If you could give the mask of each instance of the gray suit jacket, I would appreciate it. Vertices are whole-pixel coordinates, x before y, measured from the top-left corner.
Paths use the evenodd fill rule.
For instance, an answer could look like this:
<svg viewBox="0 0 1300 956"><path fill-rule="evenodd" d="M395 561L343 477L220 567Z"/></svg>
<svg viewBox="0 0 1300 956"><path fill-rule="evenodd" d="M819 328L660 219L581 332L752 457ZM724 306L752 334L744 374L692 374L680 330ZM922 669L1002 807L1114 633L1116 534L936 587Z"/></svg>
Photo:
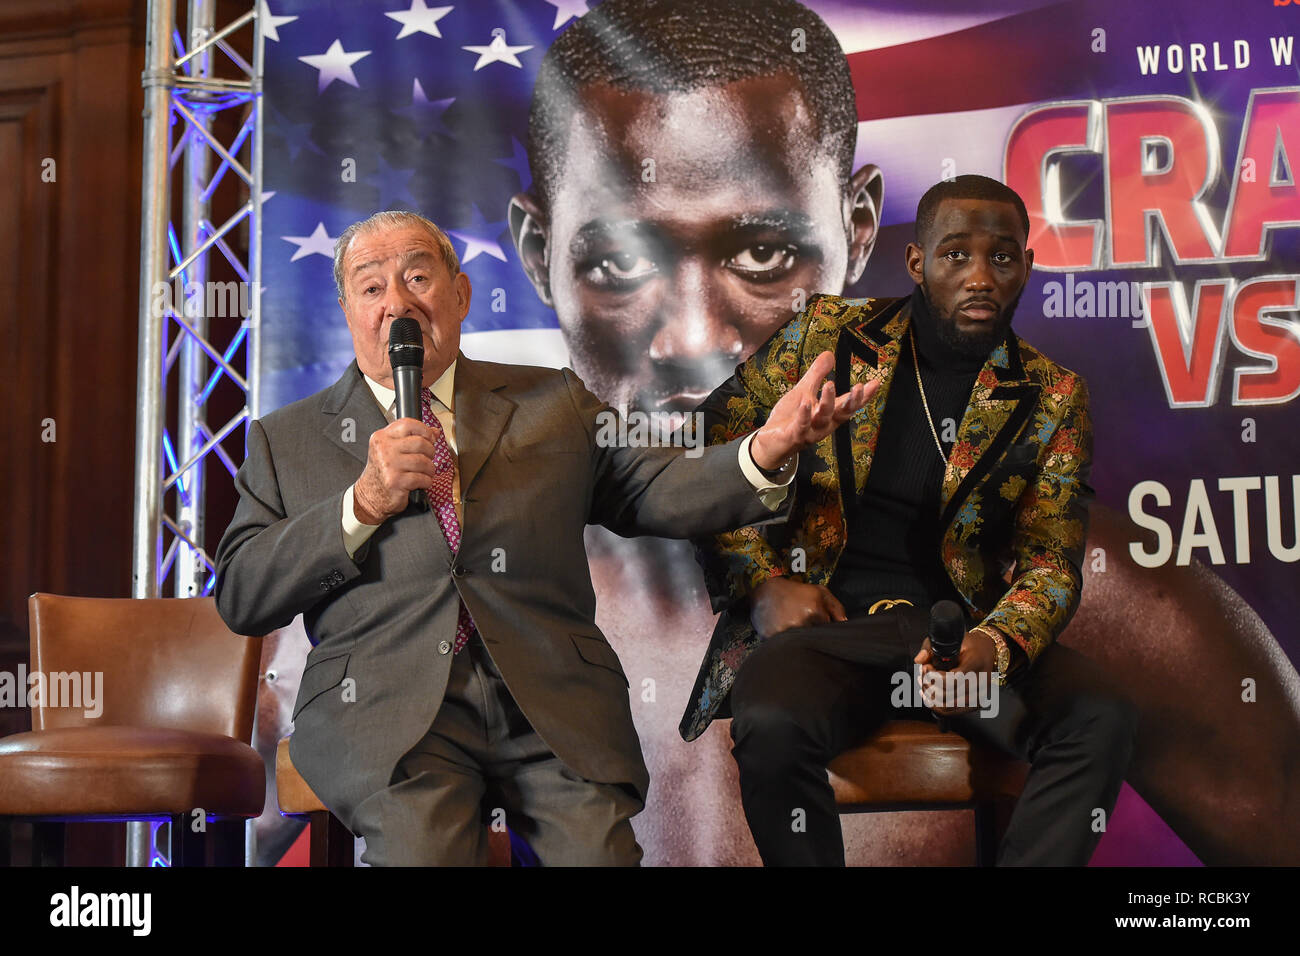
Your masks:
<svg viewBox="0 0 1300 956"><path fill-rule="evenodd" d="M241 500L217 552L216 604L227 625L240 634L261 634L286 625L300 612L312 643L294 712L291 758L309 785L347 825L359 801L389 785L396 763L426 733L439 709L448 680L459 599L463 599L519 707L549 747L573 772L593 781L632 784L644 800L649 781L630 711L627 680L618 657L594 623L595 601L583 540L584 525L597 522L620 534L687 538L784 518L789 502L774 514L765 507L739 468L737 442L713 446L692 460L679 448L602 448L597 442L598 414L608 409L570 371L472 361L459 356L454 402L464 516L461 552L452 555L432 510L414 508L388 519L350 559L340 529L343 493L363 472L370 434L388 424L354 361L333 386L254 421L248 429L246 458L235 479Z"/></svg>

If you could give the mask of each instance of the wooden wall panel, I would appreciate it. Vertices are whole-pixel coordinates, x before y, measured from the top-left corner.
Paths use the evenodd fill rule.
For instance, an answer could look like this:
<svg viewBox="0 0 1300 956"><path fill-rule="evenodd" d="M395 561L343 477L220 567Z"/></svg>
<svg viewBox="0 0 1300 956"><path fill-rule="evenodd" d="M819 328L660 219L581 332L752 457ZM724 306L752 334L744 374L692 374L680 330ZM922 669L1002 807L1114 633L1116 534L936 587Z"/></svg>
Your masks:
<svg viewBox="0 0 1300 956"><path fill-rule="evenodd" d="M135 363L142 121L141 77L146 10L144 0L8 0L0 6L0 329L0 399L5 420L0 435L0 669L12 672L28 657L26 597L35 590L97 596L129 596L134 449ZM71 864L120 865L124 858L124 827L107 824L70 825L67 860ZM0 708L0 736L30 729L26 708ZM42 442L42 420L54 419L56 441ZM54 159L53 181L42 179L44 159ZM17 828L18 857L23 859L26 832Z"/></svg>
<svg viewBox="0 0 1300 956"><path fill-rule="evenodd" d="M134 445L135 354L138 272L144 3L131 0L11 0L0 7L0 304L0 397L4 410L0 462L0 669L11 669L27 648L26 597L35 590L99 596L129 596ZM0 708L0 733L14 732L27 716ZM53 419L56 441L42 441L42 421Z"/></svg>

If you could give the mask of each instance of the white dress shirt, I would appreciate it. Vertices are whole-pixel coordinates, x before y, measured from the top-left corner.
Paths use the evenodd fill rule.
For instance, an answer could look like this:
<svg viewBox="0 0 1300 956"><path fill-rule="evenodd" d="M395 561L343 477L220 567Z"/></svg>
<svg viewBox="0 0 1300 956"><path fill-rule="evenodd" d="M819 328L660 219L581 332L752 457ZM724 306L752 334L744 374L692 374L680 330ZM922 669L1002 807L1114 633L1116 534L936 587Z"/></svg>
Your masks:
<svg viewBox="0 0 1300 956"><path fill-rule="evenodd" d="M743 473L755 489L764 505L774 512L780 507L797 470L797 455L778 474L777 481L768 480L753 461L749 448L753 436L751 432L739 446L739 463ZM453 455L458 454L454 414L454 376L457 360L453 362L432 386L434 400L432 409L442 427ZM361 522L356 515L354 505L354 484L344 492L342 506L342 529L346 551L351 558L379 526ZM363 374L365 381L389 423L396 420L396 392ZM462 499L460 491L460 476L458 467L454 473L453 495L458 521L462 520Z"/></svg>

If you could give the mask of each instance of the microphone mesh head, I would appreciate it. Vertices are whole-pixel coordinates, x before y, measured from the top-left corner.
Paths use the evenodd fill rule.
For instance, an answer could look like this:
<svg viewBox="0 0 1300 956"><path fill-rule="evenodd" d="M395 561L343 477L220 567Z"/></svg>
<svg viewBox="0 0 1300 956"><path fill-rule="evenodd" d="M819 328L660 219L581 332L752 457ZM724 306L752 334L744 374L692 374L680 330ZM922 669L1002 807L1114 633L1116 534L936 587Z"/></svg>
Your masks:
<svg viewBox="0 0 1300 956"><path fill-rule="evenodd" d="M950 633L954 631L964 634L965 628L965 621L960 607L954 602L950 600L941 600L933 605L931 612L931 619L932 633Z"/></svg>
<svg viewBox="0 0 1300 956"><path fill-rule="evenodd" d="M955 602L944 600L936 603L931 610L931 619L930 634L932 650L941 662L951 660L959 654L965 636L965 623L961 610Z"/></svg>
<svg viewBox="0 0 1300 956"><path fill-rule="evenodd" d="M390 362L393 367L408 366L421 367L423 364L424 352L421 330L417 321L410 318L398 318L393 321L390 327L389 343L388 347Z"/></svg>

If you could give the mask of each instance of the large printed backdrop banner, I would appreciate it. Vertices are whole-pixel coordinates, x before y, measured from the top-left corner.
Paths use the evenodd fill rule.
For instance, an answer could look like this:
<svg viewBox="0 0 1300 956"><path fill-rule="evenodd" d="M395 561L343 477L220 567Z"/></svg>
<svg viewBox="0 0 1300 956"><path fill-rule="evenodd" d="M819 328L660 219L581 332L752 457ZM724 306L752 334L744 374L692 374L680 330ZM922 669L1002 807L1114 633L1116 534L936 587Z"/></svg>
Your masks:
<svg viewBox="0 0 1300 956"><path fill-rule="evenodd" d="M529 138L530 105L542 62L557 37L603 10L579 0L480 0L431 7L421 0L272 0L266 25L264 292L260 375L264 413L333 383L353 355L331 276L333 239L350 224L382 208L418 210L448 230L475 289L461 348L475 358L573 367L605 400L632 410L685 410L789 317L803 290L890 297L911 291L902 262L921 192L939 179L975 172L1005 180L1027 200L1037 263L1014 320L1017 333L1089 381L1096 436L1093 509L1083 603L1062 641L1093 658L1140 706L1139 751L1093 864L1295 862L1300 849L1300 642L1296 632L1300 440L1293 401L1300 392L1300 187L1299 6L1252 0L1237 3L1001 0L970 13L942 0L817 0L762 18L753 2L754 29L725 27L726 4L690 3L720 81L673 88L642 75L674 48L663 16L629 40L637 90L581 88L577 103L550 103L548 128ZM664 541L627 542L594 528L587 535L602 628L622 658L653 783L647 809L634 821L649 864L756 864L742 815L725 722L688 745L676 730L714 620L690 551ZM849 863L963 863L972 860L968 812L844 817ZM805 50L812 70L824 70L829 50L802 24L809 8L833 31L850 66L857 119L856 148L837 157L829 132L836 106L849 121L853 97L828 82L803 99L789 73L723 89L728 71L760 41ZM845 252L845 199L873 181L874 166L883 174L880 226L865 264ZM293 681L282 681L279 721L266 732L286 731Z"/></svg>

